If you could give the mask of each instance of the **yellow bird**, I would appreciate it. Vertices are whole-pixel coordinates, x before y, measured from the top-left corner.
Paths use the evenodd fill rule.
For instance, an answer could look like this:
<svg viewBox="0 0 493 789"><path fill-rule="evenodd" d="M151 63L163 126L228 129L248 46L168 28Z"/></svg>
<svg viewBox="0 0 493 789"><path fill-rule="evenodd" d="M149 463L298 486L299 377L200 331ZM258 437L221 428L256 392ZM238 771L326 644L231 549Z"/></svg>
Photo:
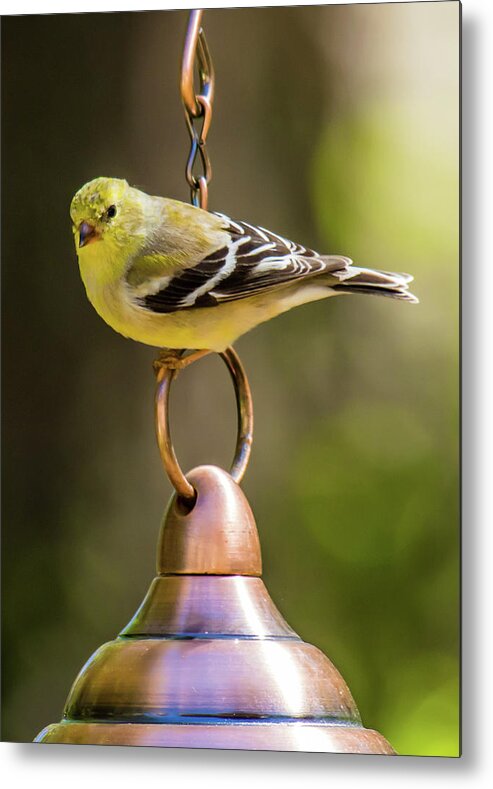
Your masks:
<svg viewBox="0 0 493 789"><path fill-rule="evenodd" d="M340 294L360 293L377 294L414 303L419 300L407 290L413 276L357 267L347 256L323 255L287 240L273 232L174 200L145 194L121 179L100 177L84 185L73 198L70 211L81 276L89 299L98 313L114 330L136 341L161 348L222 351L250 329L296 306Z"/></svg>

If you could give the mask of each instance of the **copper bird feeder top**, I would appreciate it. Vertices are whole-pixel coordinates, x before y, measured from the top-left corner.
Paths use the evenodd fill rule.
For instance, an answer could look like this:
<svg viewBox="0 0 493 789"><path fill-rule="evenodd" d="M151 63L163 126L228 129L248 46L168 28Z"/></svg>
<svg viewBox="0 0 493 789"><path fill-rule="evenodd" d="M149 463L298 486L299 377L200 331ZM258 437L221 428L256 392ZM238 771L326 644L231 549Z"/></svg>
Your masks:
<svg viewBox="0 0 493 789"><path fill-rule="evenodd" d="M157 434L165 468L175 465L178 490L171 499L161 527L157 553L157 575L138 611L116 639L101 646L85 665L72 686L61 722L47 727L35 738L40 742L51 742L247 749L377 753L394 753L391 747L379 733L364 728L351 693L338 671L322 652L299 637L281 616L261 579L262 563L257 527L247 499L231 475L215 466L200 466L184 477L193 494L193 501L182 499L181 473L171 445L168 427L168 390L177 371L159 369L156 402ZM230 350L222 356L230 370L237 394L239 425L236 459L245 457L244 440L251 444L251 402L247 382L237 356Z"/></svg>
<svg viewBox="0 0 493 789"><path fill-rule="evenodd" d="M36 738L38 742L50 742L245 749L375 753L394 753L382 735L364 728L351 693L338 671L319 649L302 641L281 616L262 582L260 548L254 518L242 490L224 470L211 466L202 466L187 475L198 495L195 507L186 515L176 495L172 499L162 526L158 552L158 574L139 609L117 638L98 649L78 676L68 697L62 722L46 727Z"/></svg>

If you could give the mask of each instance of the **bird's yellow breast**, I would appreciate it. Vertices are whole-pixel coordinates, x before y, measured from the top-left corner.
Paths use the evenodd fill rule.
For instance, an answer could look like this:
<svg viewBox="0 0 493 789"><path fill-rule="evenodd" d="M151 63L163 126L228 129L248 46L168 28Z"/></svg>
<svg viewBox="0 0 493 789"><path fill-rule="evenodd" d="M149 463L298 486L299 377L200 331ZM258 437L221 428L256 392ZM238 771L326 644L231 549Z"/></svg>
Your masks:
<svg viewBox="0 0 493 789"><path fill-rule="evenodd" d="M136 341L155 347L202 349L221 351L233 343L239 337L261 323L267 321L299 304L328 297L334 292L325 286L314 285L301 288L291 285L271 293L258 295L208 308L184 309L165 314L154 313L139 305L131 298L129 286L120 280L92 292L86 287L89 299L101 317L117 332Z"/></svg>

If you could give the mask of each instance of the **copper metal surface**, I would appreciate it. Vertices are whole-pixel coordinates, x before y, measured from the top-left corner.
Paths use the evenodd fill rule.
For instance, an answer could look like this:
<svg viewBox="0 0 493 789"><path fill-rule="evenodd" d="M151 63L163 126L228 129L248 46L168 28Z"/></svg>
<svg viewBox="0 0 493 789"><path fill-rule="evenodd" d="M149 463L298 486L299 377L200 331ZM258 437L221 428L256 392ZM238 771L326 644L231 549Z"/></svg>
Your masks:
<svg viewBox="0 0 493 789"><path fill-rule="evenodd" d="M192 574L248 575L259 576L262 570L260 546L255 521L245 496L240 488L225 471L213 466L202 466L189 473L188 478L196 491L197 497L193 509L188 513L182 508L176 495L171 500L164 520L158 545L157 570L160 575L181 573Z"/></svg>
<svg viewBox="0 0 493 789"><path fill-rule="evenodd" d="M214 748L392 753L392 748L378 733L363 729L354 699L339 672L319 649L302 641L287 624L271 600L259 575L262 562L254 518L242 491L225 471L209 466L197 468L188 475L197 491L197 502L187 515L174 495L163 523L158 553L158 572L142 605L119 637L99 648L82 669L69 694L62 722L45 728L37 737L38 742L121 744Z"/></svg>
<svg viewBox="0 0 493 789"><path fill-rule="evenodd" d="M112 719L141 722L175 722L198 719L295 719L360 722L358 711L345 682L330 661L317 648L298 639L219 637L209 638L143 638L121 638L104 645L96 652L74 684L63 715L70 720L105 720Z"/></svg>
<svg viewBox="0 0 493 789"><path fill-rule="evenodd" d="M170 575L154 579L140 608L121 634L128 636L180 636L197 637L223 635L231 636L288 637L296 636L275 606L261 578L236 575L232 576Z"/></svg>
<svg viewBox="0 0 493 789"><path fill-rule="evenodd" d="M171 438L169 422L169 396L172 383L176 375L176 370L166 364L166 360L158 359L156 363L157 371L157 384L155 400L155 419L158 444L165 471L180 497L191 504L195 499L195 490L189 479L183 473L176 457ZM250 387L240 360L233 348L230 347L220 354L228 369L234 386L238 420L238 428L235 455L230 473L235 482L241 482L248 465L253 438L253 408ZM193 358L199 358L208 352L204 351L192 355ZM187 356L183 361L187 364Z"/></svg>
<svg viewBox="0 0 493 789"><path fill-rule="evenodd" d="M357 726L317 724L302 722L276 723L262 722L210 724L170 724L166 725L144 724L79 723L64 722L46 727L35 741L47 743L66 743L110 745L139 745L164 747L251 750L262 750L393 755L394 751L384 737L377 732Z"/></svg>

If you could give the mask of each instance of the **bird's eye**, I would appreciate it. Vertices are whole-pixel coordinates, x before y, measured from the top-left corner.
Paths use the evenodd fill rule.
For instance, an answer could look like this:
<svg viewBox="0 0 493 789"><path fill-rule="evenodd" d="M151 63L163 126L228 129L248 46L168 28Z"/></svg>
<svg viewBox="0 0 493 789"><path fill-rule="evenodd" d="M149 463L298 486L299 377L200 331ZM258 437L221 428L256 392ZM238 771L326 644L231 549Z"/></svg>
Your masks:
<svg viewBox="0 0 493 789"><path fill-rule="evenodd" d="M107 210L106 212L106 216L109 220L110 219L116 216L117 210L115 205L110 205Z"/></svg>

